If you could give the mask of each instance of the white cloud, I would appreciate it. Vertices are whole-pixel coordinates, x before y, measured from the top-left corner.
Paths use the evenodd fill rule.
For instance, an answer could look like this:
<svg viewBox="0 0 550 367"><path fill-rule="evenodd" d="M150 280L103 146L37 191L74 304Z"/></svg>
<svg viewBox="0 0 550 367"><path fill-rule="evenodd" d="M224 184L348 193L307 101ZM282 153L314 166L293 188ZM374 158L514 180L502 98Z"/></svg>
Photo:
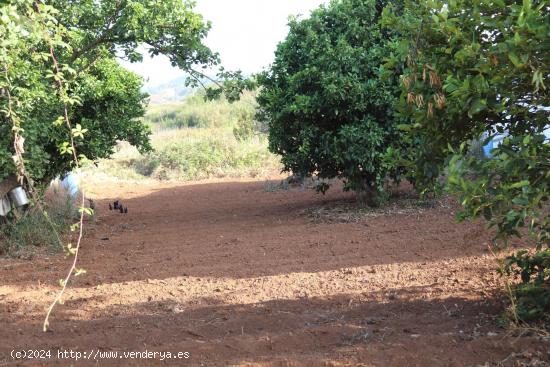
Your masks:
<svg viewBox="0 0 550 367"><path fill-rule="evenodd" d="M289 15L301 14L306 16L314 9L328 0L198 0L195 11L203 15L205 19L212 21L212 28L205 42L212 50L220 53L222 64L226 69L233 70L239 69L246 73L252 73L260 71L272 62L276 45L284 39L288 31L287 22ZM146 83L151 86L164 83L177 77L184 75L180 70L172 67L166 57L158 57L151 59L146 55L144 62L137 64L122 63L131 70L150 80Z"/></svg>

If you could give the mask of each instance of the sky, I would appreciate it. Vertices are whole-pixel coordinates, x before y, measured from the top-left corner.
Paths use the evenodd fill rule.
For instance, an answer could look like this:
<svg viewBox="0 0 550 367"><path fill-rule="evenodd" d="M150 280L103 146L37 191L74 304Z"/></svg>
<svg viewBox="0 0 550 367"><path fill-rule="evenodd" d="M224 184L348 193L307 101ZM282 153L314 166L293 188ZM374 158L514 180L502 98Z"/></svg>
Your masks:
<svg viewBox="0 0 550 367"><path fill-rule="evenodd" d="M204 44L220 54L223 66L228 70L241 70L246 74L258 72L269 65L273 60L275 50L278 43L284 40L288 31L287 22L289 15L299 15L308 16L311 10L328 1L324 0L197 0L195 11L203 15L204 19L212 21L212 27ZM121 61L127 68L143 76L146 81L146 86L153 86L165 83L171 80L184 75L179 69L172 67L166 57L160 56L153 59L146 55L143 63L133 64Z"/></svg>

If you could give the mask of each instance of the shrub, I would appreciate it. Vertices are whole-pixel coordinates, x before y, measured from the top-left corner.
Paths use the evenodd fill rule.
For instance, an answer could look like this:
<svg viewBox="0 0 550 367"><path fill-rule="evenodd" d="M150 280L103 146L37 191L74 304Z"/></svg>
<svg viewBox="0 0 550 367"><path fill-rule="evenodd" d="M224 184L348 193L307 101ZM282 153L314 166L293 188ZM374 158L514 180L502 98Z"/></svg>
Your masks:
<svg viewBox="0 0 550 367"><path fill-rule="evenodd" d="M254 110L246 109L240 109L236 114L236 123L233 129L233 133L235 137L238 141L245 141L250 139L254 137L257 133L256 122L254 118Z"/></svg>
<svg viewBox="0 0 550 367"><path fill-rule="evenodd" d="M548 90L545 81L550 74L548 39L550 35L550 8L544 1L528 0L518 2L462 0L434 1L424 2L407 1L404 8L385 9L385 24L402 34L386 64L387 68L397 67L397 72L402 73L403 89L399 110L413 121L401 128L420 143L409 152L411 169L415 171L416 185L424 189L435 189L439 175L451 157L449 189L460 197L463 207L458 219L473 219L482 216L497 230L495 241L506 244L512 237L520 237L525 226L536 242L535 254L521 252L509 258L503 270L504 274L521 273L521 282L515 289L517 313L525 322L543 316L548 310L549 284L547 264L550 224L547 213L550 179L550 144L542 134L548 123ZM510 135L492 154L493 159L466 158L469 142L483 134L490 137L497 133Z"/></svg>
<svg viewBox="0 0 550 367"><path fill-rule="evenodd" d="M308 19L290 21L290 31L285 41L278 46L272 68L257 79L262 88L258 98L260 108L259 119L269 125L269 145L272 152L282 156L283 169L308 176L315 174L322 178L344 178L346 189L373 193L382 191L388 178L398 178L401 172L398 161L385 159L387 155L400 149L405 143L396 127L402 120L393 112L400 92L397 77L383 78L380 67L384 58L390 51L393 35L391 31L383 30L379 21L384 1L345 0L333 2L314 11Z"/></svg>
<svg viewBox="0 0 550 367"><path fill-rule="evenodd" d="M78 217L78 205L72 197L62 188L55 187L47 191L43 209L47 212L47 216L38 210L30 210L22 214L20 219L16 221L10 220L4 225L0 227L0 232L3 238L0 242L0 252L9 253L14 253L27 247L33 246L37 247L44 246L50 246L59 251L62 247L61 240L67 233L70 226Z"/></svg>

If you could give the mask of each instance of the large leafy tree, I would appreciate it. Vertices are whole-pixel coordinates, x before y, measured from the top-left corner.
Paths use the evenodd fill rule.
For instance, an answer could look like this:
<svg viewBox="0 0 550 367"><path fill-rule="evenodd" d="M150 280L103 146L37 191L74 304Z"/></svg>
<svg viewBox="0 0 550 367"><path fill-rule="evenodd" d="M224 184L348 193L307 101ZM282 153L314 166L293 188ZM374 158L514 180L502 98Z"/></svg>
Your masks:
<svg viewBox="0 0 550 367"><path fill-rule="evenodd" d="M82 0L77 1L59 0L46 1L57 9L62 9L58 16L58 20L70 32L73 49L67 56L69 61L90 60L100 57L106 52L113 54L120 50L129 61L140 61L143 57L136 49L141 45L146 45L151 55L163 54L171 60L172 64L192 73L197 67L204 68L218 64L218 56L202 43L211 25L205 22L200 14L193 12L194 1L172 0L118 0L104 1Z"/></svg>
<svg viewBox="0 0 550 367"><path fill-rule="evenodd" d="M87 133L86 138L78 141L78 151L91 159L109 157L116 140L127 140L142 150L150 149L147 128L139 119L143 114L147 96L140 92L142 79L117 64L116 57L120 56L138 62L142 57L137 48L144 44L151 55L165 54L174 65L188 72L197 79L202 75L201 69L219 64L218 56L201 43L211 26L193 11L194 2L175 0L127 0L105 1L80 0L76 1L57 0L47 1L11 0L0 3L0 166L0 178L15 174L13 121L18 121L21 136L26 139L24 158L29 175L39 182L44 182L71 169L73 163L70 156L61 154L71 132L58 128L59 119L63 114L63 103L68 104L70 119ZM62 99L53 87L61 78L66 90ZM59 73L52 68L53 56L60 67Z"/></svg>
<svg viewBox="0 0 550 367"><path fill-rule="evenodd" d="M270 151L281 155L285 170L307 175L317 174L321 178L339 177L346 180L346 189L375 193L383 190L383 185L390 176L397 177L400 170L395 160L389 159L404 143L396 127L401 120L393 113L400 92L397 78L384 78L381 66L390 49L393 34L387 30L383 30L379 21L382 9L387 1L361 0L335 1L312 12L308 19L291 19L289 33L285 41L278 46L272 67L257 79L262 87L258 100L261 109L259 118L269 124Z"/></svg>
<svg viewBox="0 0 550 367"><path fill-rule="evenodd" d="M413 120L406 129L421 142L410 155L418 184L424 187L433 186L453 151L463 143L478 138L483 134L507 133L511 135L540 134L548 123L549 92L546 80L550 74L549 54L550 50L550 8L545 1L530 0L520 1L466 0L441 1L432 0L424 2L407 1L405 7L398 9L386 8L385 25L404 35L395 43L395 48L386 61L387 68L396 67L402 78L404 88L400 108L401 112Z"/></svg>
<svg viewBox="0 0 550 367"><path fill-rule="evenodd" d="M432 0L424 2L407 2L403 9L386 9L386 24L403 34L387 61L388 66L404 67L401 112L413 120L404 130L422 143L409 150L410 168L416 171L417 185L426 189L434 188L441 173L450 161L448 188L459 197L463 206L459 219L485 218L490 226L496 228L495 244L500 245L529 232L535 245L534 251L522 251L506 260L501 270L505 273L519 275L519 283L515 288L515 321L530 321L537 318L550 317L550 221L548 203L550 199L550 142L543 132L549 127L550 101L548 79L550 75L550 7L546 1L530 0L517 1L465 0L441 1ZM482 136L492 138L496 133L508 136L492 153L493 159L466 158L469 142Z"/></svg>

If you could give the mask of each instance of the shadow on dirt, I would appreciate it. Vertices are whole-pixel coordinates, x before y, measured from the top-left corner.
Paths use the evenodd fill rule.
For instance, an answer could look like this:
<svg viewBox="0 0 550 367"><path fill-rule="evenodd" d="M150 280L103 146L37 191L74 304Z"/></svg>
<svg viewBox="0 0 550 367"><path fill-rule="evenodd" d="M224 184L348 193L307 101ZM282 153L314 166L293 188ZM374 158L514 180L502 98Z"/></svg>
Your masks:
<svg viewBox="0 0 550 367"><path fill-rule="evenodd" d="M69 320L63 308L57 311L52 322L53 331L47 334L41 333L39 323L17 323L1 330L0 365L11 348L25 348L119 351L153 351L190 352L191 358L187 361L125 360L124 365L164 365L219 366L252 363L265 363L270 366L299 365L321 366L337 360L357 364L393 366L453 366L480 365L490 361L494 366L513 352L529 351L533 357L543 350L544 344L531 337L514 338L498 327L495 319L502 310L500 302L493 300L482 302L459 298L440 300L384 299L384 294L372 293L362 297L343 295L326 298L278 300L249 304L224 304L213 298L203 298L200 305L189 305L159 300L103 309L90 321ZM102 360L82 364L120 365L120 361ZM418 296L422 289L410 289L407 295Z"/></svg>

